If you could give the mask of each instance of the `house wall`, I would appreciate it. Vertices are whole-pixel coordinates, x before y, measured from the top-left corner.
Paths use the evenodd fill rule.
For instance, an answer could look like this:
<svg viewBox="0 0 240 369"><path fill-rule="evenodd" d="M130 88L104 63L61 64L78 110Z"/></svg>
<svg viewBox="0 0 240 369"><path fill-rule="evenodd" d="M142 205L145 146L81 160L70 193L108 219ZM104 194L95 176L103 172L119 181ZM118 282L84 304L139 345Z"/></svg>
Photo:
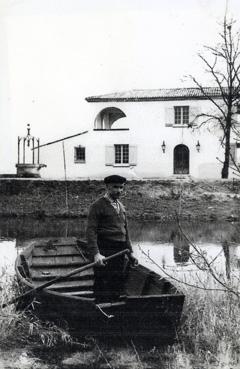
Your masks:
<svg viewBox="0 0 240 369"><path fill-rule="evenodd" d="M169 126L173 117L173 106L189 105L191 113L191 119L198 114L204 112L211 112L212 104L205 100L185 100L183 101L125 102L90 103L92 108L88 126L88 133L65 141L64 145L65 149L67 178L100 179L109 174L116 173L121 174L129 178L146 179L174 177L174 149L176 145L183 144L189 148L190 156L190 175L195 178L221 178L222 165L219 160L223 160L223 150L220 144L221 132L212 126L210 131L208 125L204 125L200 129L183 127ZM62 142L41 149L41 162L47 164L47 168L41 170L41 177L64 178L64 170ZM136 151L133 165L123 166L116 166L106 165L106 147L116 144L128 144L134 147ZM108 107L115 107L121 109L127 117L120 119L113 124L112 128L126 128L130 130L116 130L98 131L94 130L94 122L99 112ZM74 146L83 145L86 149L86 163L74 163ZM163 154L161 146L164 140L167 150ZM197 140L200 144L200 152L196 150ZM81 132L81 121L78 128ZM230 170L230 177L233 175ZM197 124L200 125L200 119Z"/></svg>

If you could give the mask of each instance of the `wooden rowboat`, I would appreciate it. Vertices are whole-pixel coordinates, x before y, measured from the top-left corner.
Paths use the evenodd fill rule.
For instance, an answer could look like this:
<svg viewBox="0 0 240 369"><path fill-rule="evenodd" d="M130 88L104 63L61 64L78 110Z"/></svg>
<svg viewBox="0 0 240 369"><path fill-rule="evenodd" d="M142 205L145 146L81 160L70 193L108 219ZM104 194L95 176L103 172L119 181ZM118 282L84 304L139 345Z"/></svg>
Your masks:
<svg viewBox="0 0 240 369"><path fill-rule="evenodd" d="M43 319L59 322L67 321L70 328L79 335L113 335L136 336L157 336L167 340L171 339L175 336L176 330L179 324L185 296L180 292L167 280L142 265L132 268L126 268L126 277L125 294L116 301L97 303L94 294L94 268L89 268L64 280L60 280L49 286L30 295L35 312ZM33 289L55 278L66 274L88 263L83 251L86 244L74 238L56 239L35 241L23 250L16 260L16 271L18 279L25 289Z"/></svg>

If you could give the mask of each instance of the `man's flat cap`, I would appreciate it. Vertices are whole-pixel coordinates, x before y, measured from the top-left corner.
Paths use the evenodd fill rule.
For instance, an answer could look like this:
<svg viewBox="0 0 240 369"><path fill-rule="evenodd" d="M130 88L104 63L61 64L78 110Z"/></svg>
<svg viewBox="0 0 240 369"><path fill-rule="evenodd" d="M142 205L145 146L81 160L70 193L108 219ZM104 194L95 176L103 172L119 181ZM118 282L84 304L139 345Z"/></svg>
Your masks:
<svg viewBox="0 0 240 369"><path fill-rule="evenodd" d="M108 176L104 178L104 182L105 184L116 183L122 183L120 184L126 183L126 178L118 175L111 175L109 176Z"/></svg>

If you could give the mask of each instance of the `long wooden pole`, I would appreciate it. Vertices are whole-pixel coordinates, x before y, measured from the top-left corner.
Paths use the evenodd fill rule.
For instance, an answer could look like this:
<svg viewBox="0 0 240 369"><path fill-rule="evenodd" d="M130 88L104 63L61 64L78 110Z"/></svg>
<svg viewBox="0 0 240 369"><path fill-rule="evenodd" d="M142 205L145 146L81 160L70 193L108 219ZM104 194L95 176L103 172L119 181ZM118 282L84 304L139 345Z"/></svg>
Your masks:
<svg viewBox="0 0 240 369"><path fill-rule="evenodd" d="M35 145L35 139L33 136L32 141L32 145L33 149L32 152L33 150L32 155L32 164L35 164L35 153L34 149Z"/></svg>
<svg viewBox="0 0 240 369"><path fill-rule="evenodd" d="M62 141L63 154L64 170L65 186L65 200L66 208L67 212L69 212L68 199L68 195L67 180L66 163L66 159L65 150L64 141Z"/></svg>
<svg viewBox="0 0 240 369"><path fill-rule="evenodd" d="M18 165L20 162L20 138L18 135Z"/></svg>
<svg viewBox="0 0 240 369"><path fill-rule="evenodd" d="M31 150L39 149L41 147L47 146L52 144L66 140L74 137L88 133L88 131L83 131L83 132L73 135L65 137L61 139L60 139L44 144L36 146L34 149Z"/></svg>
<svg viewBox="0 0 240 369"><path fill-rule="evenodd" d="M23 298L50 286L55 283L66 279L69 277L88 269L97 265L97 262L93 262L73 270L70 272L64 275L57 277L34 288L15 298L14 298L8 302L3 304L1 307L4 308L18 301ZM121 251L103 259L103 262L106 262L114 258L121 256L121 255L129 253L129 249L126 249Z"/></svg>

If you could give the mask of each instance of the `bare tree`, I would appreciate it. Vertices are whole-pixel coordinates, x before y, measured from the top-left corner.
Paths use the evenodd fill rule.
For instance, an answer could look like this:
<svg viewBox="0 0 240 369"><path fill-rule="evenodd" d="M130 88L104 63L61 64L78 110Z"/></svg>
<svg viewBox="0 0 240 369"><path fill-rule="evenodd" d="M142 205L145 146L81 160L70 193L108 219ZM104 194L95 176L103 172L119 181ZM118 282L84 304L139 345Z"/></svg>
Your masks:
<svg viewBox="0 0 240 369"><path fill-rule="evenodd" d="M205 71L210 74L211 78L216 89L208 88L204 87L194 76L190 77L206 99L210 101L214 109L213 112L208 112L197 115L204 118L203 123L215 122L223 133L221 143L224 149L224 157L222 171L222 178L228 178L229 172L229 165L231 161L231 149L230 140L232 134L240 135L236 120L236 110L240 100L240 49L239 44L240 40L240 36L239 32L233 30L235 22L234 20L227 21L226 16L222 26L222 30L219 34L219 42L214 46L204 46L205 52L198 54L205 67Z"/></svg>

